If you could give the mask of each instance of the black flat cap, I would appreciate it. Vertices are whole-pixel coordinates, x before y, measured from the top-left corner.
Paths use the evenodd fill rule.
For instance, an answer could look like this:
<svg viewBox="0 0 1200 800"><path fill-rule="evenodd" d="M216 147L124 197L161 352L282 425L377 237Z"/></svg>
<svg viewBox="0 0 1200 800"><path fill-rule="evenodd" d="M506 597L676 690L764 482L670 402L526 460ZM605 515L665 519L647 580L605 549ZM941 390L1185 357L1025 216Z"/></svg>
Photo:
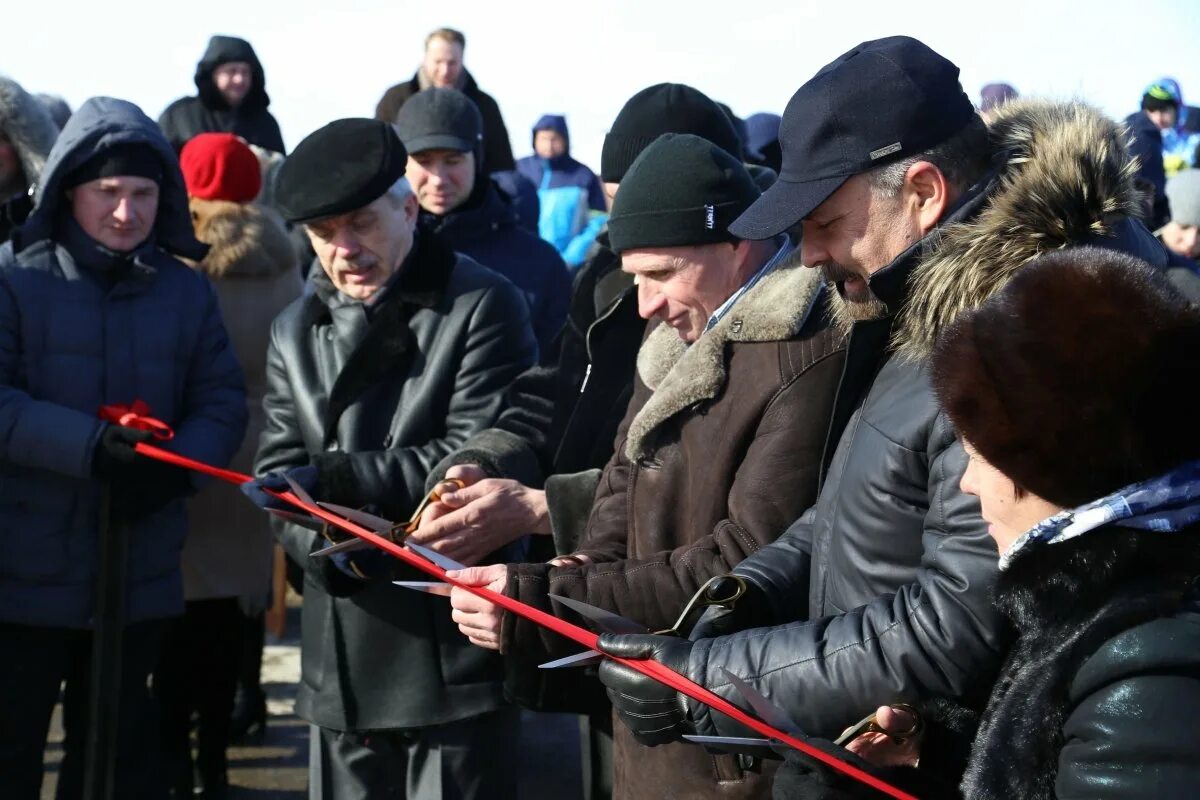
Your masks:
<svg viewBox="0 0 1200 800"><path fill-rule="evenodd" d="M381 196L406 173L407 151L390 124L371 119L350 118L333 121L306 137L285 160L279 171L276 186L276 204L283 217L290 223L302 223L351 212L369 204Z"/></svg>
<svg viewBox="0 0 1200 800"><path fill-rule="evenodd" d="M463 152L475 152L480 148L483 136L482 115L475 103L465 94L455 89L435 87L418 92L403 104L395 119L396 131L410 153L442 149Z"/></svg>

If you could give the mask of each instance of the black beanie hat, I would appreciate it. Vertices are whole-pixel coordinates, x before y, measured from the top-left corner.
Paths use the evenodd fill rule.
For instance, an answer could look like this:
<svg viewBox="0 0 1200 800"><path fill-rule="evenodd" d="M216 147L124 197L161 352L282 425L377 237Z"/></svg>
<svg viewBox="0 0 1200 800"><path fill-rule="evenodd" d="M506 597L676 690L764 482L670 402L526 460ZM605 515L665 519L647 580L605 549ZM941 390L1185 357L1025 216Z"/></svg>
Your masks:
<svg viewBox="0 0 1200 800"><path fill-rule="evenodd" d="M641 153L625 175L613 204L608 222L610 245L618 253L635 248L689 246L734 241L726 227L760 196L760 190L745 168L733 155L711 142L696 135L668 133L662 135Z"/></svg>
<svg viewBox="0 0 1200 800"><path fill-rule="evenodd" d="M715 102L698 90L682 84L662 83L643 89L629 99L618 114L603 142L601 158L601 181L608 183L621 183L627 171L643 150L664 133L688 133L704 138L736 157L740 153L741 145L731 121Z"/></svg>
<svg viewBox="0 0 1200 800"><path fill-rule="evenodd" d="M122 143L99 151L67 176L62 183L63 189L70 189L91 181L106 177L127 176L135 176L149 179L161 185L163 177L163 163L159 155L150 145L142 143Z"/></svg>
<svg viewBox="0 0 1200 800"><path fill-rule="evenodd" d="M374 119L350 118L333 121L306 137L284 161L277 174L275 194L277 208L289 223L301 223L352 212L369 204L383 195L406 173L407 152L391 125Z"/></svg>
<svg viewBox="0 0 1200 800"><path fill-rule="evenodd" d="M1180 388L1200 382L1200 310L1188 303L1163 273L1126 254L1093 247L1079 247L1045 253L1019 269L1006 286L975 309L963 313L939 337L931 359L932 382L938 399L960 435L989 463L1023 489L1064 508L1074 508L1136 482L1155 477L1200 456L1200 427L1194 423L1194 397Z"/></svg>

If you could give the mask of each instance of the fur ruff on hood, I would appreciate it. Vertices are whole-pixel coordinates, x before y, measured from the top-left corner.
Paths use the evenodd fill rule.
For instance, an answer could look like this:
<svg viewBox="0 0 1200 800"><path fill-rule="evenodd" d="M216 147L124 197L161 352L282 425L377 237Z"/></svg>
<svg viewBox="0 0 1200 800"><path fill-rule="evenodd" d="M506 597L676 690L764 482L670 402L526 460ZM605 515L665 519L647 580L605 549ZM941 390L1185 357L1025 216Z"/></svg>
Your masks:
<svg viewBox="0 0 1200 800"><path fill-rule="evenodd" d="M235 278L266 278L297 268L297 256L283 225L271 211L252 204L240 204L227 201L190 198L189 205L197 238L211 247L207 256L195 266L212 279Z"/></svg>
<svg viewBox="0 0 1200 800"><path fill-rule="evenodd" d="M0 75L0 131L12 144L20 159L27 187L36 183L39 179L49 153L59 133L59 129L44 106L32 95L28 93L16 82Z"/></svg>
<svg viewBox="0 0 1200 800"><path fill-rule="evenodd" d="M627 434L626 454L632 461L649 453L652 432L670 417L696 404L717 398L727 379L728 344L738 342L762 342L783 341L794 337L804 325L822 284L818 271L797 265L784 264L770 272L740 298L734 306L718 323L689 346L670 325L660 324L648 335L638 353L637 362L638 375L653 393L631 423Z"/></svg>
<svg viewBox="0 0 1200 800"><path fill-rule="evenodd" d="M938 228L931 243L932 250L913 271L906 302L898 317L893 343L899 357L915 361L927 358L939 333L965 309L976 307L1004 285L1019 268L1039 254L1113 234L1113 224L1140 213L1141 201L1133 183L1138 163L1128 154L1126 130L1094 108L1079 102L1060 103L1041 100L1015 100L1001 106L988 124L994 151L1006 153L1004 167L989 189L981 212L966 221Z"/></svg>

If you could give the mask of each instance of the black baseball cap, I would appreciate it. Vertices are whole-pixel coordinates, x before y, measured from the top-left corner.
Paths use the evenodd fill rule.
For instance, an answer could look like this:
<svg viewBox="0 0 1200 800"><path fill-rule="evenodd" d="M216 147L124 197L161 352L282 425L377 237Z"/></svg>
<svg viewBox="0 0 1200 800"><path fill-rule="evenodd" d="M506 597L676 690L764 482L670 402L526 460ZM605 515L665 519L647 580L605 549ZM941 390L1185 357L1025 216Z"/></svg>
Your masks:
<svg viewBox="0 0 1200 800"><path fill-rule="evenodd" d="M475 152L480 148L483 136L482 116L476 104L465 94L455 89L434 87L417 92L403 104L395 119L397 133L409 153L440 149L462 152Z"/></svg>
<svg viewBox="0 0 1200 800"><path fill-rule="evenodd" d="M745 239L766 239L776 235L810 214L850 177L890 162L922 152L957 134L976 114L973 104L961 87L958 67L915 38L898 36L863 42L824 67L794 94L785 109L778 137L783 151L780 175L772 187L728 228L733 235Z"/></svg>

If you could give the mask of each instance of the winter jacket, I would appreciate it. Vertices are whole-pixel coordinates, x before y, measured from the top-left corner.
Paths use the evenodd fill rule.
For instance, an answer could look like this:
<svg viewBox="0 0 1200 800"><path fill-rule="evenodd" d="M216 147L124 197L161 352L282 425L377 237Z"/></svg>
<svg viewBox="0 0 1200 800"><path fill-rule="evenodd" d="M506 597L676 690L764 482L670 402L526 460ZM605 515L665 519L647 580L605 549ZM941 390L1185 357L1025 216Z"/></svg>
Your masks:
<svg viewBox="0 0 1200 800"><path fill-rule="evenodd" d="M1129 137L1129 151L1139 162L1138 177L1147 187L1153 189L1153 205L1147 223L1151 228L1156 230L1170 221L1169 201L1165 193L1166 177L1162 152L1162 133L1146 113L1140 111L1128 116L1125 121Z"/></svg>
<svg viewBox="0 0 1200 800"><path fill-rule="evenodd" d="M547 160L533 154L517 161L517 170L538 187L539 207L539 235L555 247L569 266L576 267L584 263L590 246L607 221L607 206L598 178L589 168L572 158L569 153L569 134L564 117L546 114L534 127L533 133L543 130L555 130L567 141L567 150L561 155Z"/></svg>
<svg viewBox="0 0 1200 800"><path fill-rule="evenodd" d="M464 68L462 83L458 88L475 102L483 118L483 147L482 170L484 174L515 169L515 165L508 133L497 103L491 96L481 90L472 75ZM424 88L421 74L419 69L411 80L393 86L386 91L377 105L374 118L389 123L394 123L401 106L411 97Z"/></svg>
<svg viewBox="0 0 1200 800"><path fill-rule="evenodd" d="M7 538L6 555L0 562L0 620L32 625L86 628L92 624L101 484L92 478L93 453L105 425L96 418L101 405L146 401L154 415L175 428L175 438L161 446L220 467L228 463L242 440L248 414L241 372L221 319L217 296L209 282L174 257L201 258L206 250L193 236L182 177L174 153L153 122L131 103L109 98L91 98L76 112L51 151L36 192L34 213L0 253L0 523ZM81 231L63 200L63 178L103 148L133 141L151 146L164 162L159 207L152 236L126 258L104 251ZM179 559L186 528L184 503L179 500L129 526L127 620L131 622L182 614L183 598Z"/></svg>
<svg viewBox="0 0 1200 800"><path fill-rule="evenodd" d="M180 98L167 107L159 119L159 125L175 149L179 151L188 140L203 132L232 132L251 144L279 153L286 153L278 123L268 109L270 101L265 89L265 73L252 46L244 40L227 36L212 36L205 53L197 65L194 80L198 92L196 96ZM251 65L252 83L250 91L236 108L231 108L217 89L211 76L216 66L233 61L247 62Z"/></svg>
<svg viewBox="0 0 1200 800"><path fill-rule="evenodd" d="M1200 706L1200 528L1170 534L1107 526L1063 542L1034 546L1016 556L997 582L996 603L1019 632L983 716L961 789L963 797L984 800L1019 797L1034 800L1194 797L1200 784L1200 764L1192 731Z"/></svg>
<svg viewBox="0 0 1200 800"><path fill-rule="evenodd" d="M1118 246L1162 267L1166 254L1136 217L1139 202L1121 130L1095 110L1079 104L1014 101L1003 106L991 123L991 137L998 150L996 172L970 189L936 229L870 278L871 291L899 314L853 325L827 443L826 467L818 500L778 541L742 562L734 571L759 588L770 609L755 629L695 642L688 671L692 678L736 703L738 696L720 670L729 669L780 705L810 735L832 738L883 703L985 694L1001 662L1007 631L989 596L997 574L997 553L975 499L958 488L967 459L952 427L933 399L925 362L937 334L963 309L978 305L1038 253L1072 243ZM701 733L730 733L733 723L692 702L688 708Z"/></svg>
<svg viewBox="0 0 1200 800"><path fill-rule="evenodd" d="M506 386L535 360L536 350L523 297L508 281L465 256L456 255L430 230L421 228L395 282L370 309L339 294L321 269L313 273L314 292L289 306L273 323L267 361L266 423L255 464L257 475L313 463L320 475L316 498L355 507L373 503L387 519L407 519L424 493L423 482L434 463L495 420ZM287 554L305 567L301 676L296 712L313 724L343 732L424 727L480 715L502 705L500 657L467 643L448 614L445 599L392 587L386 574L370 582L349 578L323 559L310 559L308 554L326 543L318 533L293 525L273 522ZM416 577L415 571L396 567L406 577Z"/></svg>
<svg viewBox="0 0 1200 800"><path fill-rule="evenodd" d="M48 155L59 133L58 128L43 105L13 80L0 75L0 136L7 140L15 150L21 169L9 182L0 182L0 244L7 241L32 210L32 200L28 195L29 187L37 183Z"/></svg>
<svg viewBox="0 0 1200 800"><path fill-rule="evenodd" d="M282 222L272 213L257 206L192 198L190 202L197 238L211 247L206 257L194 266L213 281L225 325L246 380L250 424L230 467L244 473L252 472L255 450L265 424L263 402L266 386L266 357L271 321L303 292L294 249ZM273 539L267 516L241 496L236 487L214 481L188 502L189 528L182 563L186 600L237 597L249 611L260 611L264 607L272 566Z"/></svg>
<svg viewBox="0 0 1200 800"><path fill-rule="evenodd" d="M594 562L582 567L554 567L544 564L511 564L506 594L553 614L557 611L548 594L565 595L614 612L657 630L670 627L699 587L776 538L815 499L824 437L843 360L843 336L825 325L819 275L810 269L794 266L776 268L737 301L725 318L687 347L669 325L656 325L639 352L634 395L616 439L615 452L603 472L583 539L577 550ZM624 798L686 796L761 797L767 788L760 770L743 771L732 757L713 758L687 743L652 749L637 744L623 725L615 726L616 797ZM575 652L570 643L512 615L505 615L501 650L537 675L536 663Z"/></svg>
<svg viewBox="0 0 1200 800"><path fill-rule="evenodd" d="M564 264L553 248L519 226L512 206L491 181L480 176L476 189L464 204L444 216L422 215L449 246L504 276L522 291L528 300L534 333L541 348L548 348L563 325L569 304L570 279Z"/></svg>

